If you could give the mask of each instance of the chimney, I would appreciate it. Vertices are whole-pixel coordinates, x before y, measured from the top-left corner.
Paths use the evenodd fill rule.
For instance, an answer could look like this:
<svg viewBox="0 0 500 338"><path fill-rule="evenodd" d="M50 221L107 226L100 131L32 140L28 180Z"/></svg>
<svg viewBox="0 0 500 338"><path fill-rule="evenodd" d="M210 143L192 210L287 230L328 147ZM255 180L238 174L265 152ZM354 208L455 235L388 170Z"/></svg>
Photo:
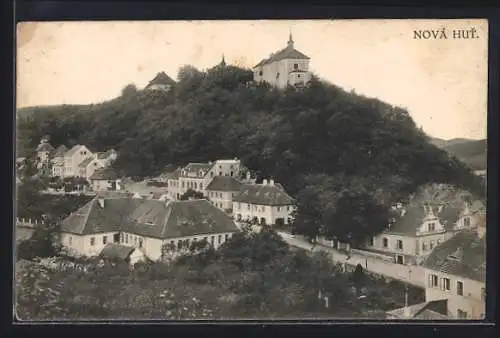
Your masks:
<svg viewBox="0 0 500 338"><path fill-rule="evenodd" d="M268 180L266 179L264 179L262 183L263 185L267 185L268 184Z"/></svg>
<svg viewBox="0 0 500 338"><path fill-rule="evenodd" d="M99 199L98 197L98 202L101 208L104 208L104 198L100 197Z"/></svg>

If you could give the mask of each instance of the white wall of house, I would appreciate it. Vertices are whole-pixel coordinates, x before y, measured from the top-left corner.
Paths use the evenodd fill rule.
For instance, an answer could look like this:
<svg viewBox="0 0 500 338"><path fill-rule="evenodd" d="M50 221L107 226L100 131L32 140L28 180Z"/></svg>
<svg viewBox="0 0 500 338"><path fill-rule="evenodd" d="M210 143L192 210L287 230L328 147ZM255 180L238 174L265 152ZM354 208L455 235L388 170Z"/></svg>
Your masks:
<svg viewBox="0 0 500 338"><path fill-rule="evenodd" d="M220 209L224 211L232 211L233 205L232 199L236 192L221 191L209 190L208 192L207 190L207 195L211 203Z"/></svg>
<svg viewBox="0 0 500 338"><path fill-rule="evenodd" d="M168 185L167 189L169 198L173 200L178 200L180 197L181 196L180 191L180 181L177 179L168 179L167 181Z"/></svg>
<svg viewBox="0 0 500 338"><path fill-rule="evenodd" d="M299 59L285 59L258 67L254 69L254 81L258 82L263 81L267 82L280 88L285 88L288 84L292 85L298 82L303 82L305 83L310 80L309 65L309 60ZM306 78L304 79L298 78L295 76L290 76L290 73L295 69L296 69L308 72L300 74Z"/></svg>
<svg viewBox="0 0 500 338"><path fill-rule="evenodd" d="M426 302L443 299L448 299L448 310L450 317L459 319L459 310L467 313L467 319L480 319L485 313L485 284L481 282L462 277L451 275L436 271L425 269L425 274L427 283L425 292ZM462 282L462 294L459 294L459 282Z"/></svg>
<svg viewBox="0 0 500 338"><path fill-rule="evenodd" d="M284 224L288 224L290 218L292 214L293 209L293 205L281 206L273 206L257 205L249 203L233 202L233 216L235 220L250 221L256 217L257 217L259 224L263 218L267 225L272 225L276 224L276 219L283 218Z"/></svg>
<svg viewBox="0 0 500 338"><path fill-rule="evenodd" d="M82 236L68 233L61 233L61 243L68 251L68 253L77 256L94 256L99 255L102 250L106 244L110 243L114 243L114 235L119 232L110 232L108 233L102 233Z"/></svg>
<svg viewBox="0 0 500 338"><path fill-rule="evenodd" d="M80 174L79 165L82 161L90 157L94 157L94 155L85 145L80 145L76 152L71 155L65 155L64 160L64 166L62 174L63 177L77 176Z"/></svg>
<svg viewBox="0 0 500 338"><path fill-rule="evenodd" d="M107 191L109 187L110 189L111 187L111 181L106 179L104 180L91 180L91 182L90 183L94 191ZM116 190L121 190L121 180L117 179L119 180L114 180L116 188Z"/></svg>
<svg viewBox="0 0 500 338"><path fill-rule="evenodd" d="M145 256L143 252L141 250L135 249L130 255L129 257L130 261L130 265L133 265L141 261L143 261L145 260Z"/></svg>

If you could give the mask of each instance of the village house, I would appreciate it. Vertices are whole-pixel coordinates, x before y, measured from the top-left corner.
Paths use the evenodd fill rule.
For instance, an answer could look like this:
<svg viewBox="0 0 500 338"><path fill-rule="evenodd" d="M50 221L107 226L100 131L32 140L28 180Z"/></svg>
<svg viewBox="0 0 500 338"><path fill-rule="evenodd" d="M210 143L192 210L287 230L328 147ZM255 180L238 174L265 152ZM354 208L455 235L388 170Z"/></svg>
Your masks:
<svg viewBox="0 0 500 338"><path fill-rule="evenodd" d="M49 141L48 137L43 137L40 142L36 149L37 158L36 161L36 165L38 169L42 169L43 166L48 164L50 161L50 157L53 151L54 151L54 147L49 143Z"/></svg>
<svg viewBox="0 0 500 338"><path fill-rule="evenodd" d="M64 160L64 156L68 149L65 145L60 145L54 152L52 160L52 176L57 177L61 177L63 174L63 170L65 161Z"/></svg>
<svg viewBox="0 0 500 338"><path fill-rule="evenodd" d="M94 157L94 155L86 146L82 145L75 145L69 150L64 154L64 161L62 169L62 173L61 177L74 177L79 176L80 172L79 168L79 164L86 160L86 159Z"/></svg>
<svg viewBox="0 0 500 338"><path fill-rule="evenodd" d="M153 91L169 92L171 89L176 83L173 79L168 76L165 72L159 72L148 84L144 89L146 90Z"/></svg>
<svg viewBox="0 0 500 338"><path fill-rule="evenodd" d="M233 217L238 221L250 222L263 225L285 225L291 223L292 215L295 208L294 201L286 192L282 185L271 180L264 179L262 184L244 184L239 191L233 198Z"/></svg>
<svg viewBox="0 0 500 338"><path fill-rule="evenodd" d="M113 169L109 168L100 168L95 170L89 178L90 185L94 191L108 191L121 190L121 180Z"/></svg>
<svg viewBox="0 0 500 338"><path fill-rule="evenodd" d="M217 248L239 231L232 219L222 211L214 206L206 200L174 201L163 201L148 199L120 198L107 198L96 197L85 205L71 214L61 224L61 243L71 256L98 256L107 244L112 243L139 249L149 259L155 261L164 258L168 251L181 251L194 243L205 242Z"/></svg>
<svg viewBox="0 0 500 338"><path fill-rule="evenodd" d="M462 231L435 248L422 264L425 270L427 284L425 297L427 302L439 300L446 300L447 315L450 319L484 319L485 313L485 299L486 293L485 288L486 266L485 234L486 230L484 222L475 229Z"/></svg>
<svg viewBox="0 0 500 338"><path fill-rule="evenodd" d="M290 34L287 47L273 54L268 58L261 61L253 67L254 79L255 82L266 82L279 88L284 88L290 85L294 86L299 85L305 85L310 81L311 75L309 71L309 57L295 49L292 34Z"/></svg>
<svg viewBox="0 0 500 338"><path fill-rule="evenodd" d="M232 176L215 176L209 184L206 189L208 198L214 205L227 213L232 213L233 207L233 198L240 190L243 184L234 177Z"/></svg>
<svg viewBox="0 0 500 338"><path fill-rule="evenodd" d="M84 178L88 180L94 173L97 169L100 169L105 167L102 162L98 160L96 156L95 157L91 157L87 158L81 162L78 166L79 168L79 172L78 176Z"/></svg>
<svg viewBox="0 0 500 338"><path fill-rule="evenodd" d="M213 178L217 176L240 177L242 168L240 160L236 158L229 160L218 160L214 162L200 163L190 163L184 167L180 168L170 175L168 179L168 196L173 199L178 199L189 190L192 190L203 193L204 196L207 196L206 188Z"/></svg>
<svg viewBox="0 0 500 338"><path fill-rule="evenodd" d="M435 247L449 238L456 232L473 227L475 223L471 220L473 216L470 209L466 203L459 204L455 203L443 204L430 204L425 202L423 203L414 203L404 207L397 208L398 215L390 221L387 229L380 234L371 238L365 246L367 250L391 256L397 264L420 264L425 257L432 252Z"/></svg>
<svg viewBox="0 0 500 338"><path fill-rule="evenodd" d="M113 149L110 149L105 152L98 152L96 153L97 157L96 157L98 161L100 161L103 167L106 167L110 165L117 159L118 155L117 151Z"/></svg>

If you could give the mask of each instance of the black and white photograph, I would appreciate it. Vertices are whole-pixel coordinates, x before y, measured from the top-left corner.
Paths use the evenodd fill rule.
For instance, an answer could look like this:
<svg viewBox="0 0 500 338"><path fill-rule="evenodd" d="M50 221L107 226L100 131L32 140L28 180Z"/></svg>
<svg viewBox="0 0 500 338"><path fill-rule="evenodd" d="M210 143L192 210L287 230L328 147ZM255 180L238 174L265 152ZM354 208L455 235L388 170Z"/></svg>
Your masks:
<svg viewBox="0 0 500 338"><path fill-rule="evenodd" d="M16 39L14 211L13 314L15 322L148 321L340 320L417 321L483 320L486 316L486 228L488 57L488 21L484 19L337 19L331 20L85 21L21 22L16 26Z"/></svg>

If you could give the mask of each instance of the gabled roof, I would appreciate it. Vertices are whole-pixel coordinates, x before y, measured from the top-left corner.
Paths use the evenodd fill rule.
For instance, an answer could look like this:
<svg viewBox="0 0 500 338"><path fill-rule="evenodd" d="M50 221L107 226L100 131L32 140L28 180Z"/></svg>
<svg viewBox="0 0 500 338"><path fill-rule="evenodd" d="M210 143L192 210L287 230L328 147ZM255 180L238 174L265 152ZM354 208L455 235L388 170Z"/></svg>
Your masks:
<svg viewBox="0 0 500 338"><path fill-rule="evenodd" d="M84 159L78 166L81 168L85 168L96 158L92 157L91 157Z"/></svg>
<svg viewBox="0 0 500 338"><path fill-rule="evenodd" d="M467 230L458 233L446 241L437 246L422 263L422 267L432 270L456 276L463 277L482 282L485 282L486 264L485 237L480 238L475 230Z"/></svg>
<svg viewBox="0 0 500 338"><path fill-rule="evenodd" d="M89 180L114 180L118 179L118 174L111 168L100 168L95 170L93 174L90 176Z"/></svg>
<svg viewBox="0 0 500 338"><path fill-rule="evenodd" d="M239 191L241 188L243 184L231 176L215 176L211 181L206 188L206 190L219 191Z"/></svg>
<svg viewBox="0 0 500 338"><path fill-rule="evenodd" d="M424 204L414 203L405 207L405 212L404 216L398 215L395 217L396 221L386 230L386 233L415 236L420 226L421 226L426 215ZM442 211L439 212L439 205L428 205L431 207L434 214L439 220L444 227L449 229L452 228L458 219L462 208L459 207L453 204L442 205Z"/></svg>
<svg viewBox="0 0 500 338"><path fill-rule="evenodd" d="M288 59L304 59L309 60L310 58L304 54L294 48L293 45L288 45L287 47L275 53L271 54L272 55L268 58L261 61L256 65L253 68L259 67L264 65L283 60Z"/></svg>
<svg viewBox="0 0 500 338"><path fill-rule="evenodd" d="M198 177L204 177L212 167L215 164L211 163L189 163L188 165L181 170L181 176L188 177L190 177L186 175L182 175L183 171L185 171L188 173L196 173L197 175ZM198 172L199 173L201 169L204 173L205 174L203 176L198 176Z"/></svg>
<svg viewBox="0 0 500 338"><path fill-rule="evenodd" d="M66 155L64 156L71 156L73 155L83 147L86 147L83 145L79 145L79 144L74 146L64 154Z"/></svg>
<svg viewBox="0 0 500 338"><path fill-rule="evenodd" d="M167 173L166 175L168 180L169 179L175 180L179 178L181 174L181 170L183 169L179 168L177 169L173 172Z"/></svg>
<svg viewBox="0 0 500 338"><path fill-rule="evenodd" d="M443 300L438 300L411 305L407 307L399 308L386 313L390 316L399 319L440 320L449 319L446 315L447 311L447 300L445 299Z"/></svg>
<svg viewBox="0 0 500 338"><path fill-rule="evenodd" d="M130 247L122 245L111 243L109 243L105 245L100 254L101 256L114 259L118 258L119 259L125 260L136 250L134 247Z"/></svg>
<svg viewBox="0 0 500 338"><path fill-rule="evenodd" d="M105 199L104 201L105 207L103 208L99 205L98 198L94 198L82 207L68 216L61 224L61 231L74 234L82 235L86 235L98 233L120 231L120 225L126 218L124 211L133 209L137 200L125 198Z"/></svg>
<svg viewBox="0 0 500 338"><path fill-rule="evenodd" d="M60 157L64 156L64 155L68 150L68 149L65 145L61 145L55 150L54 155L56 157Z"/></svg>
<svg viewBox="0 0 500 338"><path fill-rule="evenodd" d="M237 232L238 229L231 218L221 210L214 206L206 200L174 201L165 202L156 200L125 198L104 199L104 208L99 202L99 198L97 197L91 201L63 221L61 231L75 234L84 235L107 232L123 231L136 234L141 236L166 239L190 236Z"/></svg>
<svg viewBox="0 0 500 338"><path fill-rule="evenodd" d="M244 184L241 188L239 193L232 199L237 202L254 204L261 205L277 206L284 205L292 205L294 201L286 192L284 188L278 183L274 183L273 185L269 184Z"/></svg>
<svg viewBox="0 0 500 338"><path fill-rule="evenodd" d="M177 83L164 72L160 72L148 83L149 84L145 87L148 88L153 85L173 85Z"/></svg>

